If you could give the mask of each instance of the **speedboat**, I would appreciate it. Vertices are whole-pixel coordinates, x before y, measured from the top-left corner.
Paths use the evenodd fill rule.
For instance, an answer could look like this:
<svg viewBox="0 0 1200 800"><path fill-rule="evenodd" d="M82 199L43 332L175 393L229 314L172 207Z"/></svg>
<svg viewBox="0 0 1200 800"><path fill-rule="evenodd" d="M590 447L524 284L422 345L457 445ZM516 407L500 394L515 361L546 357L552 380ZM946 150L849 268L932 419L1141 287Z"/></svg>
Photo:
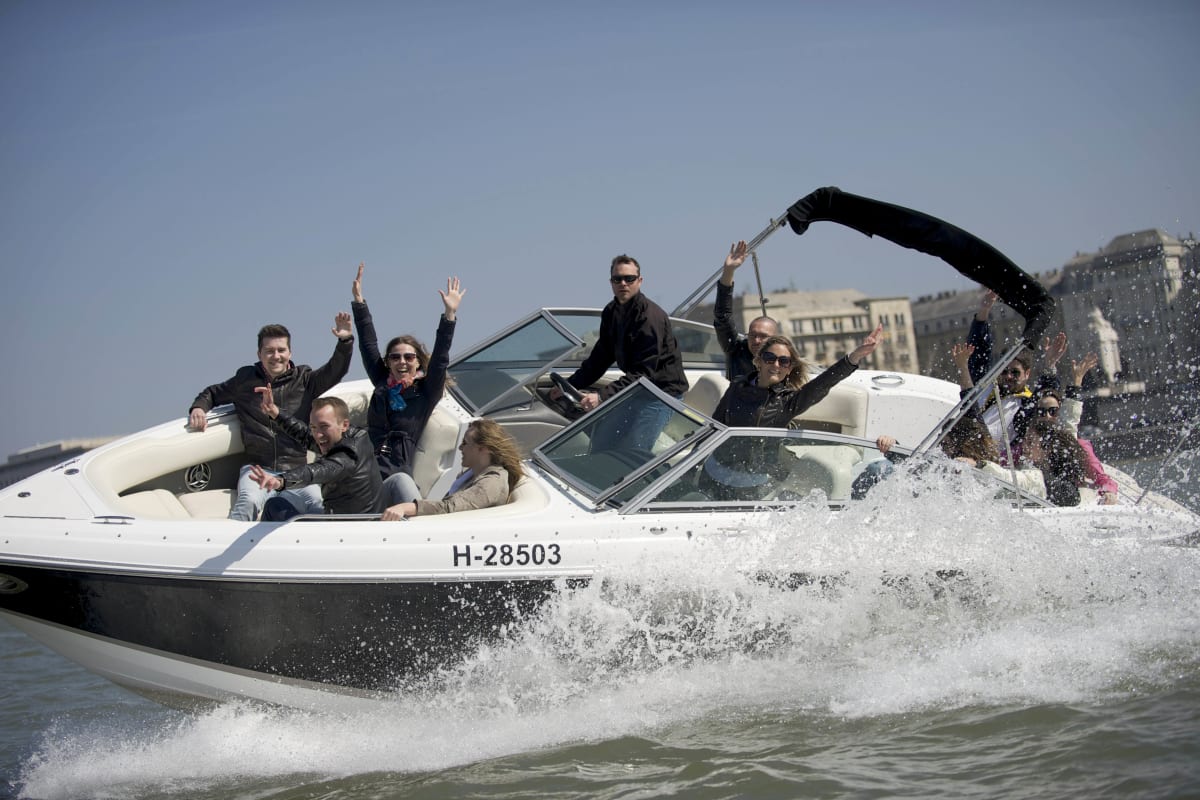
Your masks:
<svg viewBox="0 0 1200 800"><path fill-rule="evenodd" d="M676 559L706 540L734 538L799 505L824 504L833 515L870 499L871 485L890 457L923 456L921 447L881 454L874 443L881 434L929 444L964 407L957 385L918 375L860 369L785 429L728 428L710 417L726 387L723 353L710 326L684 318L680 308L672 319L691 387L681 399L667 396L643 378L589 414L581 414L550 391L590 348L600 322L598 309L541 308L459 355L450 366L455 381L435 411L418 445L414 476L425 497L442 497L459 471L458 447L470 419L485 416L501 422L527 453L526 474L504 506L393 522L365 516L305 516L282 523L245 523L227 519L243 454L238 419L231 406L212 410L205 432L189 431L186 419L170 420L81 455L0 491L0 617L41 643L119 685L171 706L244 699L306 709L350 708L392 696L520 630L553 598L628 565ZM1027 330L1039 335L1045 294L1010 262L977 272L998 255L967 233L909 210L856 197L852 209L878 218L836 219L843 196L819 189L795 205L751 244L787 222L800 234L811 220L831 219L943 257L968 261L974 275L1030 314ZM1198 529L1195 516L1155 495L1147 505L1059 509L996 479L974 476L987 484L1000 513L1035 515L1047 529L1091 529L1099 541L1126 534L1174 542ZM597 425L632 404L665 406L669 420L650 449L591 446ZM713 464L735 460L756 477L734 497L713 491ZM373 386L362 380L342 383L329 392L347 401L355 424L363 425ZM812 579L804 563L785 563L765 577L784 589ZM935 243L925 247L896 226L902 221Z"/></svg>

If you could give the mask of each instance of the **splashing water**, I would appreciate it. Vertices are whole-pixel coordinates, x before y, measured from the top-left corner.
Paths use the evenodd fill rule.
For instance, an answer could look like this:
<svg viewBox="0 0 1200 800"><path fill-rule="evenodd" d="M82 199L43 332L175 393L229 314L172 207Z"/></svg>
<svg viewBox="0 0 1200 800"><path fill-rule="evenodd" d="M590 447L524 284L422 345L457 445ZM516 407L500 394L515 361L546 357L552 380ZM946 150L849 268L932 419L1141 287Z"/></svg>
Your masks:
<svg viewBox="0 0 1200 800"><path fill-rule="evenodd" d="M22 770L23 789L35 797L126 797L147 786L168 794L246 784L273 776L333 776L423 772L539 749L639 735L728 713L794 713L860 718L934 709L1077 702L1121 696L1145 686L1164 686L1197 668L1200 556L1196 548L1168 547L1133 536L1094 539L1084 517L1051 519L995 504L978 484L951 471L900 472L859 504L832 514L820 496L744 535L704 538L680 558L614 570L584 588L564 589L535 618L467 661L413 685L371 714L331 716L231 705L192 715L164 711L115 731L103 724L46 733L37 754Z"/></svg>

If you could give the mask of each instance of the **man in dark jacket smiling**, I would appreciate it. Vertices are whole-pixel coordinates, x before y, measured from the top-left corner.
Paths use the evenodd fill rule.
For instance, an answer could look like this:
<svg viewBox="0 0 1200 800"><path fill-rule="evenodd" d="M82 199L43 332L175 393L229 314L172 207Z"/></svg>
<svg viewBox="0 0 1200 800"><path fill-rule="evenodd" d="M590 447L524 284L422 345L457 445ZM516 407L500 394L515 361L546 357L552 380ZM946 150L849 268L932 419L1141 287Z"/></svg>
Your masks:
<svg viewBox="0 0 1200 800"><path fill-rule="evenodd" d="M264 521L283 521L299 514L372 514L380 512L382 481L375 463L374 451L366 431L350 425L349 412L346 402L336 397L314 399L308 425L281 411L274 403L270 386L256 390L262 395L262 409L289 438L321 454L315 462L298 466L279 475L272 475L258 465L251 466L250 476L264 489L280 492L266 502L263 515ZM313 502L310 496L297 490L317 485L321 487L322 501Z"/></svg>
<svg viewBox="0 0 1200 800"><path fill-rule="evenodd" d="M290 415L302 419L308 418L313 399L330 389L344 377L349 368L354 340L349 313L341 312L336 316L333 331L338 340L330 361L315 370L306 365L296 365L291 361L290 334L286 327L277 324L264 326L258 334L258 363L240 368L232 378L206 388L199 393L190 406L189 423L193 430L204 431L207 426L206 413L216 406L232 403L238 415L247 464L242 467L237 489L237 497L229 514L231 520L256 521L269 495L249 476L250 464L258 464L276 474L304 464L306 459L304 446L288 437L277 437L270 421L263 412L256 390L265 386L271 387L279 407ZM320 501L319 491L315 487L308 491L314 501Z"/></svg>
<svg viewBox="0 0 1200 800"><path fill-rule="evenodd" d="M614 298L603 310L598 338L591 352L578 369L566 380L578 389L587 389L602 376L614 362L626 374L597 390L583 392L583 408L589 412L643 375L669 395L681 397L689 387L683 368L681 355L667 313L641 293L642 279L639 263L627 254L613 258L610 268L610 282ZM669 409L657 403L641 412L614 418L595 432L592 450L608 449L619 437L632 447L649 450L669 418Z"/></svg>

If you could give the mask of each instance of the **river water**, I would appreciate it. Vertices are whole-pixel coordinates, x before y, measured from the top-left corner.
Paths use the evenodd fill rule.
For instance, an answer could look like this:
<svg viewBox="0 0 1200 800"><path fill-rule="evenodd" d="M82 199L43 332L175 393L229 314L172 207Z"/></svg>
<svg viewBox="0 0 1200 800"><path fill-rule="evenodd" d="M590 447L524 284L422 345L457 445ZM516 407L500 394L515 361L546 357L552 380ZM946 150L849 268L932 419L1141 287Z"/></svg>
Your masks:
<svg viewBox="0 0 1200 800"><path fill-rule="evenodd" d="M931 797L1179 798L1200 796L1200 550L1117 537L1098 541L1082 531L1051 532L1025 514L1015 522L969 485L919 486L905 478L879 485L867 502L833 517L816 505L780 515L752 534L720 542L702 542L680 563L647 565L561 597L533 624L468 663L362 716L327 716L235 705L188 713L166 709L95 678L1 623L0 794L34 798L241 798L245 800L370 798ZM837 581L782 590L750 575L799 558ZM1169 476L1176 498L1195 501L1194 452ZM935 570L954 565L960 576L938 578Z"/></svg>

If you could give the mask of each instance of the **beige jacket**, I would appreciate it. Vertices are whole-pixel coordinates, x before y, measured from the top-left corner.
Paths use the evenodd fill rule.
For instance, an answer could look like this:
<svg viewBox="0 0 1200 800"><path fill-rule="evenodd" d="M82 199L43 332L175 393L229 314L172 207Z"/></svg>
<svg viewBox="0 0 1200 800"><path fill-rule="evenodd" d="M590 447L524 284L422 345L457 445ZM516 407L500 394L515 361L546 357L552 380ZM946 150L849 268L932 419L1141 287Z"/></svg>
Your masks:
<svg viewBox="0 0 1200 800"><path fill-rule="evenodd" d="M441 500L416 500L417 516L441 514L491 507L507 503L509 494L509 472L499 465L492 465L474 477L457 491Z"/></svg>

